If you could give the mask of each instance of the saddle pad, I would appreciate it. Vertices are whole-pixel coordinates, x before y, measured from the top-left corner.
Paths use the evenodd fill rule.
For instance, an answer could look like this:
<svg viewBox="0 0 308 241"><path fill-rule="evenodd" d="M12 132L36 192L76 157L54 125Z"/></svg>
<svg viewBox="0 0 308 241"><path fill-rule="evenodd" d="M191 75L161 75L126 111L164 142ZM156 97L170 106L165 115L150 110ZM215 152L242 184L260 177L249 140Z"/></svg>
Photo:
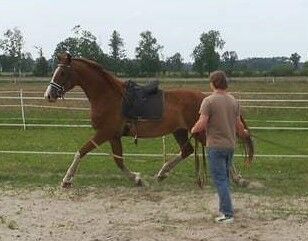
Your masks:
<svg viewBox="0 0 308 241"><path fill-rule="evenodd" d="M161 90L157 90L154 94L146 95L138 91L132 94L133 93L127 93L127 94L124 99L123 104L123 112L124 116L130 119L139 120L160 120L162 117L164 109L164 92Z"/></svg>

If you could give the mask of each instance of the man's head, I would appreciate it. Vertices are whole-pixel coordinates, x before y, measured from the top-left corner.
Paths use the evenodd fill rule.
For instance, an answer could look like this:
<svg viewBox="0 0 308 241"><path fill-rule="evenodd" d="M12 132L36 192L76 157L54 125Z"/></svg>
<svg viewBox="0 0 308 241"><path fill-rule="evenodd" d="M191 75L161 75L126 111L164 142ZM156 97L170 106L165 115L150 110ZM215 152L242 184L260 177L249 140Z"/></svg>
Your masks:
<svg viewBox="0 0 308 241"><path fill-rule="evenodd" d="M220 89L224 90L228 88L227 77L224 71L218 70L213 72L210 75L210 82L215 89Z"/></svg>

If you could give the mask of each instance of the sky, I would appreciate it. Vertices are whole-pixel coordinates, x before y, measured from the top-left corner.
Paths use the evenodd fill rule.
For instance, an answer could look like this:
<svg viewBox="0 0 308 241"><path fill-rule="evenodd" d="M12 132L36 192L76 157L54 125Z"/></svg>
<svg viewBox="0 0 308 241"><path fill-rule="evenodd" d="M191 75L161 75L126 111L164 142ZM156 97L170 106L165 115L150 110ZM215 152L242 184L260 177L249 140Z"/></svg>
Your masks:
<svg viewBox="0 0 308 241"><path fill-rule="evenodd" d="M34 46L42 46L45 57L51 57L57 43L72 35L72 28L77 25L81 25L85 29L90 31L98 38L98 42L105 53L109 52L108 43L113 30L117 30L123 38L128 57L134 57L136 48L140 39L140 33L147 30L151 31L158 43L164 46L162 53L164 59L171 56L176 52L180 52L186 62L192 61L191 54L194 48L199 42L200 35L211 30L218 30L226 43L221 53L225 51L236 51L240 59L251 57L269 57L284 56L288 57L296 51L301 57L301 61L308 61L308 0L153 0L149 1L145 0L81 0L0 0L0 40L6 30L18 27L22 32L25 39L25 51L32 53L33 57L37 57L37 51Z"/></svg>

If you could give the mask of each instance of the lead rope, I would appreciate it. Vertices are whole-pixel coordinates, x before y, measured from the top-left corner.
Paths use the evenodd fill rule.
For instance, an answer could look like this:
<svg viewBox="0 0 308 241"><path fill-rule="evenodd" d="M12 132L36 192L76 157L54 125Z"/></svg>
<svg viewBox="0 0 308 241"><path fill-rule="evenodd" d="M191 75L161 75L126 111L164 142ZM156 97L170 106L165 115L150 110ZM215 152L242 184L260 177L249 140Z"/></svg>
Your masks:
<svg viewBox="0 0 308 241"><path fill-rule="evenodd" d="M199 142L196 138L195 140L195 153L194 151L195 159L195 168L196 184L202 189L204 186L206 179L207 168L206 164L206 160L205 149L201 142L202 148L202 162L200 162L199 156L198 152ZM192 134L191 137L190 136L189 141L192 137Z"/></svg>

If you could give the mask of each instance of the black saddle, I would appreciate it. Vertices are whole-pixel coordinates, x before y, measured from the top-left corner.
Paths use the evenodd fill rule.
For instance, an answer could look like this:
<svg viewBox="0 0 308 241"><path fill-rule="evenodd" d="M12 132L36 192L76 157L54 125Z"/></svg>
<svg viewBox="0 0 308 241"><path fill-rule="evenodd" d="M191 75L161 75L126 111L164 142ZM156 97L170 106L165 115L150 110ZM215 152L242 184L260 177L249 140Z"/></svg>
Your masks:
<svg viewBox="0 0 308 241"><path fill-rule="evenodd" d="M137 120L158 120L162 118L164 104L164 100L163 91L159 89L159 81L151 81L145 86L140 85L133 81L130 80L126 82L126 92L124 98L123 105L122 107L124 116L130 119Z"/></svg>

